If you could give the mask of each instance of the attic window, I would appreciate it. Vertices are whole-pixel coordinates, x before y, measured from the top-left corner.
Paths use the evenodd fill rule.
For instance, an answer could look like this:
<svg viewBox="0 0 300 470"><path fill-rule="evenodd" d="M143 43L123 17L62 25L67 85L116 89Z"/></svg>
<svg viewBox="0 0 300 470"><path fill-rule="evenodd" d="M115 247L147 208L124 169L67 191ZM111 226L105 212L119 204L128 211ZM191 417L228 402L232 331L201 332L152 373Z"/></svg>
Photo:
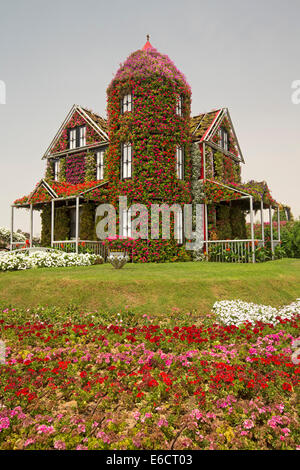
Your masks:
<svg viewBox="0 0 300 470"><path fill-rule="evenodd" d="M132 111L132 95L133 94L129 93L125 95L124 95L121 101L121 111L123 115L125 112L129 112Z"/></svg>
<svg viewBox="0 0 300 470"><path fill-rule="evenodd" d="M79 129L79 147L82 147L86 145L86 126L80 126Z"/></svg>
<svg viewBox="0 0 300 470"><path fill-rule="evenodd" d="M219 146L225 150L228 151L229 146L228 144L229 140L228 137L228 133L225 129L221 127L218 131L219 141Z"/></svg>
<svg viewBox="0 0 300 470"><path fill-rule="evenodd" d="M83 126L79 126L72 129L69 129L69 149L73 149L86 146L86 127L85 125Z"/></svg>
<svg viewBox="0 0 300 470"><path fill-rule="evenodd" d="M70 129L69 132L69 149L73 149L76 148L76 128L74 129Z"/></svg>
<svg viewBox="0 0 300 470"><path fill-rule="evenodd" d="M182 116L183 114L183 99L182 95L177 95L176 100L176 113L177 115Z"/></svg>

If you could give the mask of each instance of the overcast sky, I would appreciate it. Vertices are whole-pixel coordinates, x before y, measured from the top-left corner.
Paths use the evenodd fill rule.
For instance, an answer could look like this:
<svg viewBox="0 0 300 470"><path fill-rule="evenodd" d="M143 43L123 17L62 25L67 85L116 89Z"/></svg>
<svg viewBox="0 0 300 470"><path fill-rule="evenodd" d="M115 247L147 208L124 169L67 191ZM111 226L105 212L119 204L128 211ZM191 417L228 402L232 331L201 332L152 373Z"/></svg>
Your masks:
<svg viewBox="0 0 300 470"><path fill-rule="evenodd" d="M192 113L196 114L220 107L229 108L246 163L242 172L243 180L266 180L275 199L291 206L294 215L300 216L299 182L300 178L300 149L299 140L300 106L292 103L292 82L300 78L300 0L212 0L208 1L196 0L110 0L71 0L0 0L0 79L6 83L6 105L0 104L0 141L1 177L0 226L10 226L10 204L18 197L29 194L44 174L44 162L40 159L74 102L106 116L106 88L120 64L132 52L142 47L149 32L151 42L159 51L168 55L186 76L192 88ZM16 226L27 230L28 225L26 210L18 210Z"/></svg>

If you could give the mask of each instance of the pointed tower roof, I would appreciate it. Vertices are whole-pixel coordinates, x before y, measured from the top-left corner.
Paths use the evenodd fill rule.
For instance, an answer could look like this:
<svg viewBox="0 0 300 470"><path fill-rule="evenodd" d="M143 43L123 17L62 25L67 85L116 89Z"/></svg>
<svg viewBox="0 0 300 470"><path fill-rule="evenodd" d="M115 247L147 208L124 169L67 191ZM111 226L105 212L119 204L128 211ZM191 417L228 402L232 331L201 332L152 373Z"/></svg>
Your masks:
<svg viewBox="0 0 300 470"><path fill-rule="evenodd" d="M143 50L145 51L150 50L154 51L158 52L157 51L152 45L150 42L150 37L151 36L147 35L147 40L145 44L142 49Z"/></svg>
<svg viewBox="0 0 300 470"><path fill-rule="evenodd" d="M186 88L189 93L191 92L190 87L181 71L179 71L175 65L167 55L162 54L153 47L149 40L149 34L147 40L143 48L132 53L119 68L115 76L109 86L108 89L117 81L124 81L135 78L142 79L157 75L164 77L179 83Z"/></svg>

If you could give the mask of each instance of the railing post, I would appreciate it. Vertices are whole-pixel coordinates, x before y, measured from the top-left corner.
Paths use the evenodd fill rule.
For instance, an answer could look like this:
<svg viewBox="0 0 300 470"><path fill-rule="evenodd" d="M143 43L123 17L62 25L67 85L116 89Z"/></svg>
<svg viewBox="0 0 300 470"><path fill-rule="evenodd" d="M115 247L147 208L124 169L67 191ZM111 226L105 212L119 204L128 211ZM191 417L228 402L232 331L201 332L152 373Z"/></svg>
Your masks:
<svg viewBox="0 0 300 470"><path fill-rule="evenodd" d="M53 247L54 237L54 217L55 203L53 198L51 201L51 247Z"/></svg>
<svg viewBox="0 0 300 470"><path fill-rule="evenodd" d="M14 223L14 207L12 204L11 209L11 225L10 242L10 251L14 250L13 249L13 239Z"/></svg>
<svg viewBox="0 0 300 470"><path fill-rule="evenodd" d="M33 244L33 206L34 205L30 204L30 248L32 248Z"/></svg>
<svg viewBox="0 0 300 470"><path fill-rule="evenodd" d="M263 198L261 201L261 233L263 245L263 247L265 247L265 243L264 226L264 214L263 210L264 212L263 203Z"/></svg>
<svg viewBox="0 0 300 470"><path fill-rule="evenodd" d="M272 255L272 259L274 259L274 251L273 234L273 229L272 212L272 208L273 207L269 206L269 216L270 230L271 248Z"/></svg>
<svg viewBox="0 0 300 470"><path fill-rule="evenodd" d="M76 239L76 253L78 253L78 249L79 235L79 198L77 195L76 200L76 235L75 233Z"/></svg>
<svg viewBox="0 0 300 470"><path fill-rule="evenodd" d="M250 212L251 230L251 237L252 255L252 263L255 263L255 255L254 234L254 229L253 222L254 224L253 215L253 196L250 196Z"/></svg>
<svg viewBox="0 0 300 470"><path fill-rule="evenodd" d="M280 219L280 209L278 205L277 210L277 216L278 232L278 240L280 243L281 239L281 234Z"/></svg>
<svg viewBox="0 0 300 470"><path fill-rule="evenodd" d="M205 233L206 247L206 252L208 257L208 220L207 207L207 203L205 203L205 208L204 206L205 214L204 212L205 222Z"/></svg>

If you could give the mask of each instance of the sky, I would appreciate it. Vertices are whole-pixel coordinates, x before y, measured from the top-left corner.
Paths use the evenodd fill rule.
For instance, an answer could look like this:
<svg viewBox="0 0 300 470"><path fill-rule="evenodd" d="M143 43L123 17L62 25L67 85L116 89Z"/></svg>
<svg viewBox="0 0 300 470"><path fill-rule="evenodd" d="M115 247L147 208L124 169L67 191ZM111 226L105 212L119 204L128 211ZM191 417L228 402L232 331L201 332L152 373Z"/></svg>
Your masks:
<svg viewBox="0 0 300 470"><path fill-rule="evenodd" d="M300 79L300 0L294 0L212 0L208 1L196 0L121 0L104 1L100 0L50 0L0 0L0 86L4 81L6 88L6 104L0 104L0 226L10 227L10 204L17 198L29 194L44 174L45 162L41 158L72 105L80 104L106 117L106 89L121 63L134 51L143 47L148 33L153 46L170 57L186 77L192 88L192 115L228 106L245 160L242 170L243 180L266 180L275 199L290 206L295 217L300 215L299 181L300 177L300 105L292 102L292 83ZM25 209L17 211L15 228L29 230L29 216ZM35 234L39 229L39 215L35 215Z"/></svg>

